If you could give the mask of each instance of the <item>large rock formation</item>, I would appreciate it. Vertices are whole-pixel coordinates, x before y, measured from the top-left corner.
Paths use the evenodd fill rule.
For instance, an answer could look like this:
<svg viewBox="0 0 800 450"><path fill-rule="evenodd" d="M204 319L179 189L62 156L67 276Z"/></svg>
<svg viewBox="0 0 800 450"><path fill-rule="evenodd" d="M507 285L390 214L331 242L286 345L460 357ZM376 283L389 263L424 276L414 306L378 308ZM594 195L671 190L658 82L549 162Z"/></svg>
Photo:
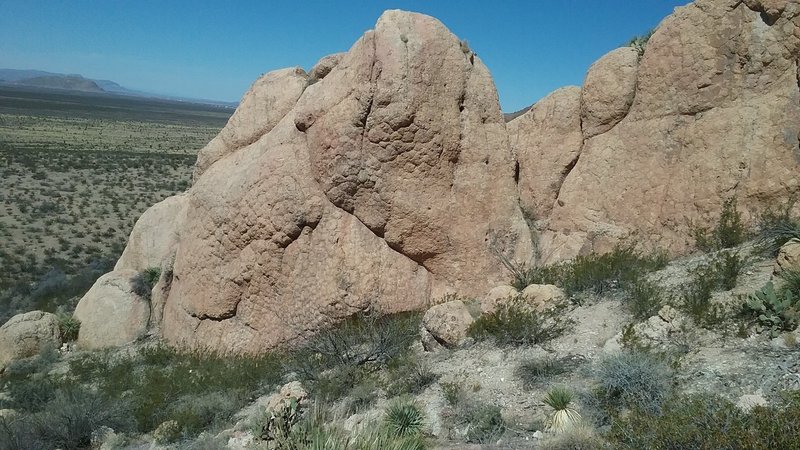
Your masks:
<svg viewBox="0 0 800 450"><path fill-rule="evenodd" d="M139 270L159 264L163 276L153 293L160 306L151 312L152 325L159 326L166 340L181 347L255 353L302 338L362 309L376 308L388 313L426 308L432 298L453 291L477 297L506 277L493 252L525 260L531 252L530 234L517 203L514 166L497 97L489 72L478 58L437 20L422 15L390 10L345 54L321 60L308 76L299 68L269 73L257 81L223 131L199 155L194 185L186 194L153 207L137 224L117 270ZM169 223L163 231L152 224Z"/></svg>
<svg viewBox="0 0 800 450"><path fill-rule="evenodd" d="M518 136L518 142L529 142L528 147L515 149L520 159L520 192L525 204L525 186L539 181L525 181L525 169L544 162L558 170L572 153L580 155L559 184L538 194L546 201L554 191L556 196L531 212L545 222L542 244L550 260L564 259L586 251L604 251L629 233L637 233L640 240L657 244L676 254L687 250L690 222L705 226L718 215L724 200L735 196L746 220L771 201L781 200L800 190L798 135L800 131L800 90L798 84L798 59L800 55L800 4L796 1L697 0L664 20L650 39L640 63L636 64L630 50L615 50L590 68L581 96L583 143L576 151L574 144L550 145L550 142L574 142L575 126L567 126L564 115L537 123L530 112L509 124L509 130L564 130L540 143L535 136ZM561 110L574 110L574 98L562 101Z"/></svg>
<svg viewBox="0 0 800 450"><path fill-rule="evenodd" d="M527 222L543 229L539 250L546 259L556 260L593 250L604 251L631 232L676 254L686 250L690 221L704 226L718 214L724 201L735 195L747 219L766 203L799 191L800 129L800 4L795 0L699 0L668 17L651 38L642 58L634 49L617 49L591 66L583 86L558 90L505 126L489 71L471 50L434 18L391 10L346 53L323 58L309 73L296 68L267 73L254 84L225 128L199 155L193 187L186 193L154 207L139 220L116 272L160 266L162 275L153 292L148 321L168 342L181 347L252 353L295 342L362 309L395 312L426 308L431 299L450 292L481 299L491 287L509 281L494 253L523 262L535 257Z"/></svg>

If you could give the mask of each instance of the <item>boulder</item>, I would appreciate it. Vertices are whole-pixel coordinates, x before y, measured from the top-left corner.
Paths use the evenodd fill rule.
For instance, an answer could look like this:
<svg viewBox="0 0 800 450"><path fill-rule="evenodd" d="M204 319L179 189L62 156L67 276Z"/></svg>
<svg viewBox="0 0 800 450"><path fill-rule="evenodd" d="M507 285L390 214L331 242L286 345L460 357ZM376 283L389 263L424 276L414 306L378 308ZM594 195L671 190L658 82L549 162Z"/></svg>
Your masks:
<svg viewBox="0 0 800 450"><path fill-rule="evenodd" d="M282 386L278 393L272 395L265 399L264 406L267 412L276 412L288 405L289 401L293 399L300 403L305 403L308 398L308 393L299 381L293 381Z"/></svg>
<svg viewBox="0 0 800 450"><path fill-rule="evenodd" d="M566 296L563 290L554 285L542 284L533 284L528 286L521 292L521 296L526 299L527 303L533 305L539 310L546 309L566 300Z"/></svg>
<svg viewBox="0 0 800 450"><path fill-rule="evenodd" d="M294 106L296 102L305 89L308 82L308 76L301 68L295 67L268 72L260 77L244 95L238 107L219 134L204 148L199 152L192 179L196 180L213 164L224 157L256 141L271 130Z"/></svg>
<svg viewBox="0 0 800 450"><path fill-rule="evenodd" d="M337 66L346 53L337 53L335 54L329 55L322 58L315 64L309 73L309 78L310 82L315 82L324 78Z"/></svg>
<svg viewBox="0 0 800 450"><path fill-rule="evenodd" d="M780 248L775 264L774 272L777 273L788 270L800 270L800 239L792 239Z"/></svg>
<svg viewBox="0 0 800 450"><path fill-rule="evenodd" d="M81 325L77 342L79 347L85 349L96 349L123 345L134 341L144 335L148 328L150 313L150 306L148 300L141 297L135 293L132 280L138 272L128 269L111 272L100 277L92 287L81 299L74 312L74 317L80 321Z"/></svg>
<svg viewBox="0 0 800 450"><path fill-rule="evenodd" d="M504 301L515 297L519 295L519 292L514 287L506 285L500 285L491 289L481 301L481 314L488 314L494 312L497 306Z"/></svg>
<svg viewBox="0 0 800 450"><path fill-rule="evenodd" d="M462 300L454 300L431 307L424 315L422 320L423 334L423 344L427 350L431 350L437 346L428 339L428 334L437 343L445 347L454 347L460 344L466 336L468 328L475 321Z"/></svg>
<svg viewBox="0 0 800 450"><path fill-rule="evenodd" d="M583 135L586 139L610 130L626 116L633 102L636 90L639 53L634 47L624 47L615 50L605 55L591 66L586 76L581 93L581 124Z"/></svg>
<svg viewBox="0 0 800 450"><path fill-rule="evenodd" d="M5 368L10 362L39 354L45 347L59 348L62 342L59 329L58 318L53 314L40 311L33 311L16 315L7 321L0 329L0 369Z"/></svg>

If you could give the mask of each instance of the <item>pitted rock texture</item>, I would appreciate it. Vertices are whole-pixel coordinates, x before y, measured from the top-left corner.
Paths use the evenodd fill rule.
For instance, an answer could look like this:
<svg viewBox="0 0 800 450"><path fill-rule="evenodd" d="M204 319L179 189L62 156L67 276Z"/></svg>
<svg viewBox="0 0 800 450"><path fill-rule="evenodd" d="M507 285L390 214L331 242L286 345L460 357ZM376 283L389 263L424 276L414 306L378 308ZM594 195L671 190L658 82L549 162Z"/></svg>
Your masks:
<svg viewBox="0 0 800 450"><path fill-rule="evenodd" d="M389 313L423 309L432 299L454 290L466 295L481 296L506 276L494 253L525 260L531 251L530 234L517 203L514 166L492 78L479 59L434 18L389 10L322 79L307 86L294 107L267 132L245 133L257 140L233 151L205 168L185 196L185 215L177 232L178 242L160 328L165 340L185 348L207 348L223 352L258 353L277 346L295 344L320 329L366 308ZM241 125L255 123L250 108L240 109L220 136L233 135Z"/></svg>
<svg viewBox="0 0 800 450"><path fill-rule="evenodd" d="M623 47L615 50L605 55L591 66L586 76L581 94L581 124L584 137L588 138L608 131L627 115L635 96L639 55L638 51L632 47Z"/></svg>
<svg viewBox="0 0 800 450"><path fill-rule="evenodd" d="M581 88L570 86L555 91L538 102L527 112L509 122L507 128L512 150L518 160L518 184L520 204L531 220L542 219L549 215L565 178L578 160L583 143L583 136L581 126Z"/></svg>
<svg viewBox="0 0 800 450"><path fill-rule="evenodd" d="M238 107L221 132L203 149L199 152L194 172L195 180L217 161L230 154L254 142L269 131L292 109L308 83L308 75L298 67L278 70L266 73L257 80L244 95Z"/></svg>
<svg viewBox="0 0 800 450"><path fill-rule="evenodd" d="M745 219L749 221L770 202L781 201L800 190L800 144L800 91L798 87L797 61L800 56L800 2L753 2L700 0L680 9L663 21L649 41L639 65L633 104L625 117L609 130L585 140L576 164L563 181L541 240L551 262L591 251L605 251L634 232L641 241L661 246L676 255L687 251L691 243L689 222L702 226L713 225L725 200L735 196ZM775 20L764 21L763 9L782 12Z"/></svg>

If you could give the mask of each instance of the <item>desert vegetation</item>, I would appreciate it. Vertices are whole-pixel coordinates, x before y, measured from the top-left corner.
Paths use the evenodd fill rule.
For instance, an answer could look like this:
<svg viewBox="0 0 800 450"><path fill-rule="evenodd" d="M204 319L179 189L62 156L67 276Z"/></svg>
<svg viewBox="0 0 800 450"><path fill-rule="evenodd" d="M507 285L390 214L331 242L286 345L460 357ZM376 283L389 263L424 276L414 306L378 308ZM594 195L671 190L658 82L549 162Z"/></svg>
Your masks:
<svg viewBox="0 0 800 450"><path fill-rule="evenodd" d="M223 126L230 111L175 103L10 90L2 90L3 101L0 107L0 177L3 181L0 191L0 266L4 269L0 275L0 323L19 312L34 309L70 312L77 298L87 290L98 276L110 270L121 253L135 220L151 205L188 187L196 154Z"/></svg>

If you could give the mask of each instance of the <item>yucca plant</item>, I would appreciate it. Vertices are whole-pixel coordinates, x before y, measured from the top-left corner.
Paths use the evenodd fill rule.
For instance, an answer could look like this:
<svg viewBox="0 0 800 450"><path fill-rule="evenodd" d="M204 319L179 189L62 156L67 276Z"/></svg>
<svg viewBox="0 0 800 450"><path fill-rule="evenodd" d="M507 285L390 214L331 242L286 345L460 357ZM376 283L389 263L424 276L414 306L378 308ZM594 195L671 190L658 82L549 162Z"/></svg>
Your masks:
<svg viewBox="0 0 800 450"><path fill-rule="evenodd" d="M555 411L549 422L548 429L557 433L559 433L571 428L581 422L581 416L578 411L571 406L572 401L574 397L572 392L565 387L561 386L556 386L550 390L544 400L546 404L555 410Z"/></svg>
<svg viewBox="0 0 800 450"><path fill-rule="evenodd" d="M424 415L418 406L412 402L400 399L395 401L390 404L386 411L385 423L391 434L398 437L417 435L421 432L424 422Z"/></svg>

